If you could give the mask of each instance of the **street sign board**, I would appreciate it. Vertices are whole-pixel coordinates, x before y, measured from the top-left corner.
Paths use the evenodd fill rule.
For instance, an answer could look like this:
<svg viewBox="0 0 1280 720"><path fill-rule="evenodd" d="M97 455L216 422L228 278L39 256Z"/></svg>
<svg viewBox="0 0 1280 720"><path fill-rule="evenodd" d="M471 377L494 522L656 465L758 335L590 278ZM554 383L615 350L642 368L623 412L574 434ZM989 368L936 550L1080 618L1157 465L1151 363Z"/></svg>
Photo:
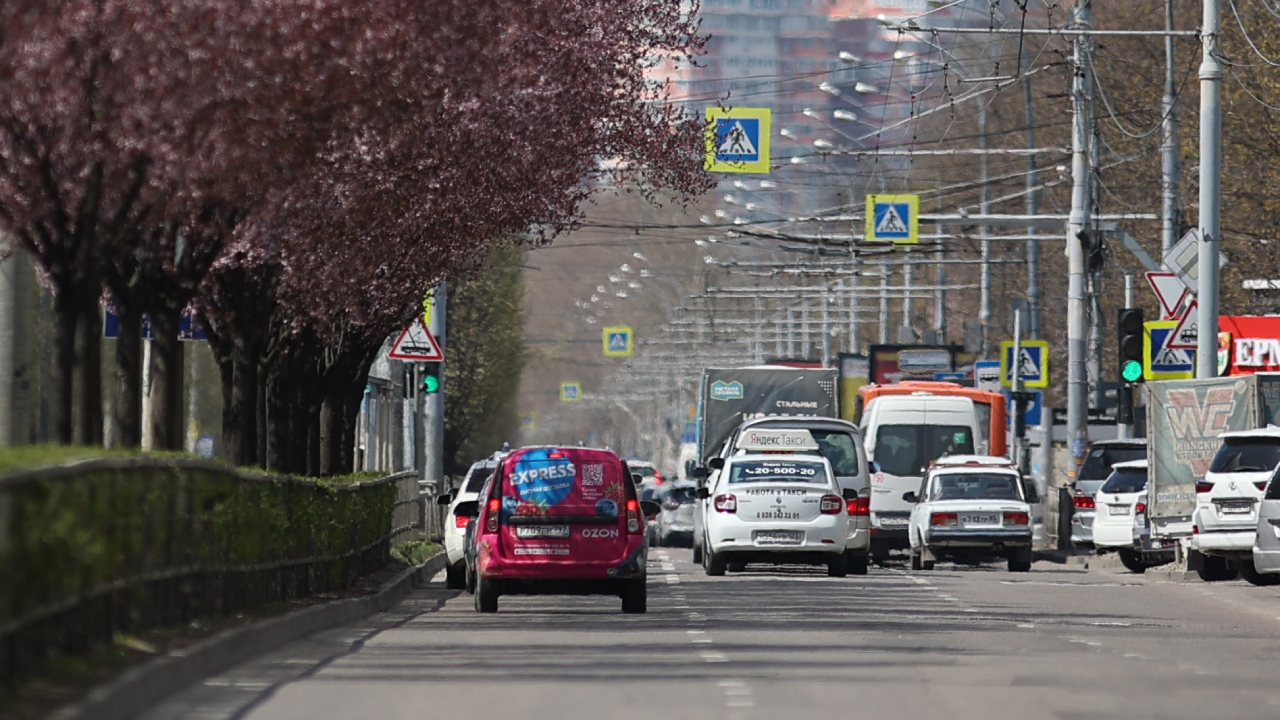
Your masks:
<svg viewBox="0 0 1280 720"><path fill-rule="evenodd" d="M1178 321L1170 320L1144 323L1144 351L1143 355L1144 367L1143 377L1148 380L1190 379L1194 376L1194 351L1167 347Z"/></svg>
<svg viewBox="0 0 1280 720"><path fill-rule="evenodd" d="M434 336L419 317L414 320L412 324L399 335L388 355L391 359L406 361L437 362L444 360L443 351Z"/></svg>
<svg viewBox="0 0 1280 720"><path fill-rule="evenodd" d="M1186 285L1182 283L1174 273L1168 272L1146 272L1145 276L1159 302L1162 312L1162 320L1172 319L1178 317L1178 310L1186 297L1190 292Z"/></svg>
<svg viewBox="0 0 1280 720"><path fill-rule="evenodd" d="M530 412L521 413L521 430L537 430L537 412Z"/></svg>
<svg viewBox="0 0 1280 720"><path fill-rule="evenodd" d="M1030 427L1040 425L1042 421L1043 407L1043 391L1036 390L1030 392L1033 399L1026 404L1024 416L1026 425ZM1014 420L1014 404L1012 395L1006 392L1006 397L1007 413L1006 417L1007 423L1011 424Z"/></svg>
<svg viewBox="0 0 1280 720"><path fill-rule="evenodd" d="M560 384L560 399L564 402L576 402L582 400L582 391L580 382L565 382Z"/></svg>
<svg viewBox="0 0 1280 720"><path fill-rule="evenodd" d="M1016 363L1020 384L1027 388L1043 388L1048 386L1049 376L1049 347L1047 341L1037 340L1023 340L1020 344L1020 356ZM1014 341L1004 341L1001 343L1000 378L1001 384L1006 387L1012 387L1012 369L1015 364L1013 356Z"/></svg>
<svg viewBox="0 0 1280 720"><path fill-rule="evenodd" d="M706 153L703 168L709 172L736 173L769 173L770 166L771 108L723 108L713 107L706 109Z"/></svg>
<svg viewBox="0 0 1280 720"><path fill-rule="evenodd" d="M1166 348L1185 350L1197 350L1198 328L1198 300L1192 300L1183 314L1178 320L1166 343Z"/></svg>
<svg viewBox="0 0 1280 720"><path fill-rule="evenodd" d="M1162 264L1167 271L1174 273L1179 281L1193 294L1198 293L1198 286L1200 231L1192 227L1165 255ZM1225 266L1229 260L1220 251L1219 256L1219 267Z"/></svg>
<svg viewBox="0 0 1280 720"><path fill-rule="evenodd" d="M613 326L603 328L602 332L603 354L608 357L627 357L633 354L634 346L634 332L630 326Z"/></svg>
<svg viewBox="0 0 1280 720"><path fill-rule="evenodd" d="M979 360L974 363L974 373L975 385L977 389L995 392L999 392L1003 389L1000 381L1001 373L1001 364L999 360Z"/></svg>
<svg viewBox="0 0 1280 720"><path fill-rule="evenodd" d="M866 198L866 213L864 238L866 242L891 242L897 244L918 244L918 212L919 200L918 195L882 195L868 194Z"/></svg>

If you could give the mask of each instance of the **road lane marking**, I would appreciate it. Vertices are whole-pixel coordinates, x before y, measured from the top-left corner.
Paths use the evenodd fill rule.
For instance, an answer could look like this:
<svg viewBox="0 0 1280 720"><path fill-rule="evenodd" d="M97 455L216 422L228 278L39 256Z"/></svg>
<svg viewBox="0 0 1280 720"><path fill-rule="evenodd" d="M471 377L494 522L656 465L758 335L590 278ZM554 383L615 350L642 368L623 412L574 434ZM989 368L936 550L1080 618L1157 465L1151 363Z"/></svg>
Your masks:
<svg viewBox="0 0 1280 720"><path fill-rule="evenodd" d="M706 651L699 654L707 662L727 662L726 656L722 653L710 651Z"/></svg>

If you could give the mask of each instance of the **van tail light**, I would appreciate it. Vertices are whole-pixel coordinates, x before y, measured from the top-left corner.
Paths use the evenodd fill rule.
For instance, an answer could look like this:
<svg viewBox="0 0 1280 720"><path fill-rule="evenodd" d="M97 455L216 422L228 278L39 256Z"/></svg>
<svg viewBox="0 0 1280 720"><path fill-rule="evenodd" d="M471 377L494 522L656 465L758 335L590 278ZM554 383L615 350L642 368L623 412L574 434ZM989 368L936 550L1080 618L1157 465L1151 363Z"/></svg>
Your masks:
<svg viewBox="0 0 1280 720"><path fill-rule="evenodd" d="M1138 502L1135 507L1135 514L1141 514L1145 513L1146 509L1146 503Z"/></svg>
<svg viewBox="0 0 1280 720"><path fill-rule="evenodd" d="M932 513L930 519L930 525L936 526L943 525L957 525L957 514L949 512L947 513Z"/></svg>
<svg viewBox="0 0 1280 720"><path fill-rule="evenodd" d="M1211 492L1213 487L1213 483L1203 482L1197 482L1195 485L1195 492L1199 494L1200 493L1206 493Z"/></svg>
<svg viewBox="0 0 1280 720"><path fill-rule="evenodd" d="M731 494L717 495L713 500L715 510L719 512L736 513L737 507L737 500L735 495Z"/></svg>
<svg viewBox="0 0 1280 720"><path fill-rule="evenodd" d="M1074 496L1074 507L1080 509L1095 509L1095 502L1093 498L1086 495L1081 494Z"/></svg>
<svg viewBox="0 0 1280 720"><path fill-rule="evenodd" d="M1010 525L1029 525L1029 514L1022 512L1005 512L1003 515L1003 524L1007 526Z"/></svg>
<svg viewBox="0 0 1280 720"><path fill-rule="evenodd" d="M821 498L819 507L822 514L839 514L846 504L843 499L837 495L829 494Z"/></svg>
<svg viewBox="0 0 1280 720"><path fill-rule="evenodd" d="M461 529L465 528L469 525L470 517L462 515L458 515L460 516L455 516L455 527Z"/></svg>
<svg viewBox="0 0 1280 720"><path fill-rule="evenodd" d="M869 511L870 497L860 497L846 501L848 515L865 517L869 515Z"/></svg>
<svg viewBox="0 0 1280 720"><path fill-rule="evenodd" d="M499 529L499 518L501 503L500 499L496 498L491 498L488 502L486 517L486 526L485 531L488 533L497 533Z"/></svg>
<svg viewBox="0 0 1280 720"><path fill-rule="evenodd" d="M1265 491L1267 483L1266 481L1262 481L1258 482L1253 483L1258 491Z"/></svg>
<svg viewBox="0 0 1280 720"><path fill-rule="evenodd" d="M637 499L631 498L626 501L626 508L627 530L629 534L639 534L643 532L644 525L641 521L641 515Z"/></svg>

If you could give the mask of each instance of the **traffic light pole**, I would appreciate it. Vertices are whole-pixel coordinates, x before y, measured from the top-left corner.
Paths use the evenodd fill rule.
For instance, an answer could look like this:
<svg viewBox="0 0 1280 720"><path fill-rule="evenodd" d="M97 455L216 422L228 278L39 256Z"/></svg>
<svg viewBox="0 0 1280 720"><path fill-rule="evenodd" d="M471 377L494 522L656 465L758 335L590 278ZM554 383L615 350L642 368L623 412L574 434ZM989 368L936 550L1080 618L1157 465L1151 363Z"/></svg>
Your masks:
<svg viewBox="0 0 1280 720"><path fill-rule="evenodd" d="M1132 385L1123 378L1124 353L1122 348L1119 354L1119 363L1118 372L1121 376L1121 381L1117 388L1117 439L1128 439L1133 437L1133 398ZM1125 310L1134 308L1134 298L1133 275L1125 275Z"/></svg>
<svg viewBox="0 0 1280 720"><path fill-rule="evenodd" d="M444 492L443 473L445 392L444 373L445 365L442 361L439 365L439 387L435 393L425 393L421 375L416 389L421 398L424 458L421 477L436 492ZM446 335L447 287L442 281L433 292L433 303L428 328L436 339L443 353L448 345Z"/></svg>

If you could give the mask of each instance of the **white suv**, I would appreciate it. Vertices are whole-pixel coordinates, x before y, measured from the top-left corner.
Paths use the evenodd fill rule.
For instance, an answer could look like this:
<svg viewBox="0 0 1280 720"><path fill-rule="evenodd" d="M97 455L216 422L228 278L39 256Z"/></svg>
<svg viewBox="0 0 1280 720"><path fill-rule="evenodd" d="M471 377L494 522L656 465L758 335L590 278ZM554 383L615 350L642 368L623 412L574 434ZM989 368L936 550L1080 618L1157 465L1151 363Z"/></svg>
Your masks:
<svg viewBox="0 0 1280 720"><path fill-rule="evenodd" d="M1189 563L1204 581L1230 580L1235 576L1239 562L1251 558L1258 521L1258 509L1267 483L1280 461L1280 427L1270 426L1260 429L1224 433L1218 437L1223 442L1204 478L1196 484L1196 507L1194 511Z"/></svg>
<svg viewBox="0 0 1280 720"><path fill-rule="evenodd" d="M940 458L931 466L918 492L904 492L903 501L913 504L908 526L912 570L931 570L936 560L947 557L1000 555L1006 558L1009 572L1025 572L1031 569L1032 559L1031 503L1038 502L1033 487L1025 487L1018 469L1007 458L962 455Z"/></svg>
<svg viewBox="0 0 1280 720"><path fill-rule="evenodd" d="M469 515L456 515L455 510L460 503L477 500L486 480L491 476L506 453L499 451L488 459L475 462L470 468L464 481L456 491L438 496L436 501L437 505L448 505L444 526L444 541L448 563L446 567L446 587L450 589L464 589L466 585L465 547L464 543L467 527L471 519Z"/></svg>

